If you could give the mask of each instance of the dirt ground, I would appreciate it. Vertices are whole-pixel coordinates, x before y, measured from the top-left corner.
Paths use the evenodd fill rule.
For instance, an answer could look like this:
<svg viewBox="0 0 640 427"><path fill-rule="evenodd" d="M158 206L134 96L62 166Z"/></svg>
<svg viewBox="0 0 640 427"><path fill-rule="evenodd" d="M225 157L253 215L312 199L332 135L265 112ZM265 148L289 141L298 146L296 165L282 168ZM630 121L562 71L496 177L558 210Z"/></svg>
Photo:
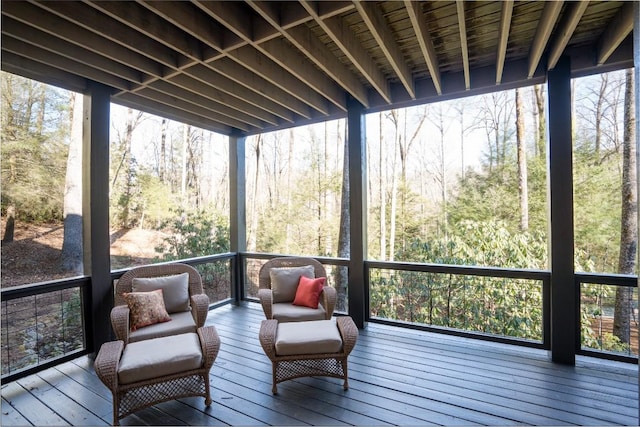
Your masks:
<svg viewBox="0 0 640 427"><path fill-rule="evenodd" d="M31 225L27 227L16 225L13 243L2 243L1 250L0 270L2 281L2 287L7 287L30 283L34 283L62 278L70 275L60 271L59 264L64 234L62 224L44 224L35 226ZM131 229L114 231L111 235L111 247L112 269L116 269L150 263L156 255L154 248L162 242L165 234L152 230ZM4 220L0 224L4 233Z"/></svg>

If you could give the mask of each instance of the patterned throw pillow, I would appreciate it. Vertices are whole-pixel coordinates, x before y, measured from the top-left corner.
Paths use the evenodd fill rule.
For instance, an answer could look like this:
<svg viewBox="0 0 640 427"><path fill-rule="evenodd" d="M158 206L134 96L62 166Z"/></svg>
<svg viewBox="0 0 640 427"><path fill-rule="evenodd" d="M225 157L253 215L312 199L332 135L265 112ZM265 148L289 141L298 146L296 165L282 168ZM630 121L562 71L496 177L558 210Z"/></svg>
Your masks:
<svg viewBox="0 0 640 427"><path fill-rule="evenodd" d="M150 292L138 292L124 293L123 295L130 311L130 324L131 332L146 326L158 323L170 321L172 319L167 312L165 306L161 288Z"/></svg>

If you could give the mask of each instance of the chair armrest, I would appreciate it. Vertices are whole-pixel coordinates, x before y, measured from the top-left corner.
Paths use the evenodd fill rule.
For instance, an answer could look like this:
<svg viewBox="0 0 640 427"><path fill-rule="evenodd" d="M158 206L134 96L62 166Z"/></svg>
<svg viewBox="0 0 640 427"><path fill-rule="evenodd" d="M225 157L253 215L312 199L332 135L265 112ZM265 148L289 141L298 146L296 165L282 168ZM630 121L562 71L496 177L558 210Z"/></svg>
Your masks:
<svg viewBox="0 0 640 427"><path fill-rule="evenodd" d="M331 318L335 309L337 298L337 293L336 289L330 286L324 286L323 291L320 296L322 304L325 309L326 313L326 320Z"/></svg>
<svg viewBox="0 0 640 427"><path fill-rule="evenodd" d="M270 360L274 361L276 357L276 353L275 344L278 321L274 319L268 319L262 321L259 333L259 339L262 347L265 353Z"/></svg>
<svg viewBox="0 0 640 427"><path fill-rule="evenodd" d="M198 327L198 335L199 337L203 355L205 368L209 369L213 364L218 354L220 347L220 339L215 326Z"/></svg>
<svg viewBox="0 0 640 427"><path fill-rule="evenodd" d="M348 316L338 316L337 319L337 325L339 330L342 337L343 345L343 352L347 355L349 355L356 343L358 335L358 330L352 318Z"/></svg>
<svg viewBox="0 0 640 427"><path fill-rule="evenodd" d="M272 309L273 303L273 295L271 289L258 289L258 296L264 312L267 319L273 319L273 313Z"/></svg>
<svg viewBox="0 0 640 427"><path fill-rule="evenodd" d="M119 363L124 347L124 342L121 340L117 341L106 342L102 345L94 362L94 368L98 377L112 392L115 396L118 386L118 369Z"/></svg>
<svg viewBox="0 0 640 427"><path fill-rule="evenodd" d="M192 314L197 327L203 327L208 314L209 306L209 297L205 294L195 294L191 296Z"/></svg>
<svg viewBox="0 0 640 427"><path fill-rule="evenodd" d="M125 344L128 343L129 339L130 328L129 323L130 311L128 306L124 305L114 306L110 315L111 319L111 323L117 340L122 340Z"/></svg>

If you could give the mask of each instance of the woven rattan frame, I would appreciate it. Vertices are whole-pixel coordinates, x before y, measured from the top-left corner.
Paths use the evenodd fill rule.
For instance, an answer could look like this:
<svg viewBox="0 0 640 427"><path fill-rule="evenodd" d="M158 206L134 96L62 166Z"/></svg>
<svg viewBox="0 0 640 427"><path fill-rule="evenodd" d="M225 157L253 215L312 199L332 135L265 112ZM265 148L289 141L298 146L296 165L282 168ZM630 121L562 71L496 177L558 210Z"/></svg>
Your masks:
<svg viewBox="0 0 640 427"><path fill-rule="evenodd" d="M284 267L297 267L313 265L315 277L326 277L326 271L324 267L320 262L313 258L305 257L277 257L269 260L263 264L259 272L259 286L258 295L264 312L267 319L273 319L273 301L271 289L271 284L270 269ZM335 288L328 286L324 286L323 291L320 296L320 302L325 311L325 319L327 320L331 318L335 309L337 296Z"/></svg>
<svg viewBox="0 0 640 427"><path fill-rule="evenodd" d="M315 376L324 376L344 379L343 389L348 390L348 367L347 360L357 341L358 331L356 326L351 317L343 316L336 319L337 326L340 332L343 344L342 352L304 355L293 355L281 356L277 355L275 346L278 321L274 319L263 320L261 326L259 334L260 342L267 356L272 361L272 393L277 395L277 384L284 381L300 377Z"/></svg>
<svg viewBox="0 0 640 427"><path fill-rule="evenodd" d="M186 397L201 396L205 398L205 405L209 406L212 401L210 394L209 373L220 348L220 339L214 326L200 327L197 332L199 337L203 356L203 363L200 368L162 377L122 385L118 383L118 367L125 345L122 340L109 342L103 344L95 360L94 367L98 376L112 393L113 403L113 425L119 425L119 420L137 411L162 402Z"/></svg>
<svg viewBox="0 0 640 427"><path fill-rule="evenodd" d="M147 278L167 276L185 273L189 273L188 287L192 314L197 328L204 326L208 312L209 306L209 299L203 290L202 278L196 269L186 264L178 263L166 264L136 267L128 271L115 282L114 303L114 307L111 312L111 323L117 339L128 343L129 337L129 309L124 299L123 293L132 291L133 278Z"/></svg>

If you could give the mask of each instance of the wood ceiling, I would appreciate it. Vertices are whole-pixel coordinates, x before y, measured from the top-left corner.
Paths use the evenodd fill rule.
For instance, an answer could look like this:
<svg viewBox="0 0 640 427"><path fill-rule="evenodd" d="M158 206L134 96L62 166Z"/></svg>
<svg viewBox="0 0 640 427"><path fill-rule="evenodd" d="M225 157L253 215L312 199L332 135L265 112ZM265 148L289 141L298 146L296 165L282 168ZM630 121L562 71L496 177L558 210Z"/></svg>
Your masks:
<svg viewBox="0 0 640 427"><path fill-rule="evenodd" d="M633 66L632 39L634 2L602 1L406 1L351 2L298 0L285 2L217 1L2 1L1 69L81 93L94 81L112 87L112 102L226 134L246 135L345 116L350 99L360 102L368 112L544 82L546 71L553 68L562 54L570 55L573 76Z"/></svg>

